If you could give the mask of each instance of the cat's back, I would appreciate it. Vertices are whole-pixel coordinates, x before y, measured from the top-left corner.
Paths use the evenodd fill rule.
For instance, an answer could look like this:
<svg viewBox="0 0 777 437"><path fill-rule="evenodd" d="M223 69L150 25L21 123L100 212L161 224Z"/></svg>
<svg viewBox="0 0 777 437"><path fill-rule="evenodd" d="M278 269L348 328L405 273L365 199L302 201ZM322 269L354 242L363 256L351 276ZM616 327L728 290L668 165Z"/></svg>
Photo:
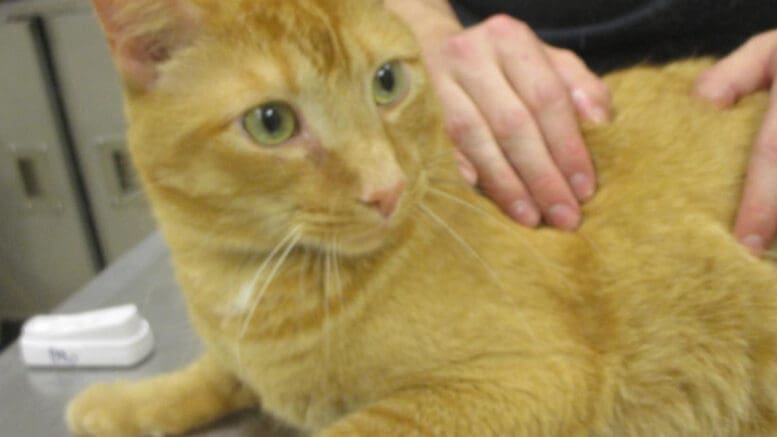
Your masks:
<svg viewBox="0 0 777 437"><path fill-rule="evenodd" d="M730 109L719 109L693 95L695 82L701 72L711 64L709 59L683 61L663 66L639 66L606 76L613 98L613 121L605 126L586 128L584 134L595 163L600 187L596 196L584 206L584 221L579 231L570 237L564 262L580 277L589 277L589 288L621 308L623 315L631 309L634 317L650 321L655 311L687 305L691 315L707 305L713 310L721 307L713 296L718 292L724 295L737 288L774 289L777 279L771 265L752 256L736 240L732 231L750 152L768 102L768 96L764 93L745 98ZM747 271L763 269L765 277Z"/></svg>
<svg viewBox="0 0 777 437"><path fill-rule="evenodd" d="M680 326L690 327L706 317L708 323L718 313L721 323L735 317L747 325L746 319L757 320L755 313L749 311L763 296L771 307L775 303L769 294L777 291L777 275L771 264L753 257L735 238L732 231L750 152L768 101L768 96L760 94L744 99L731 109L721 110L694 96L694 81L712 61L703 59L685 61L658 67L636 67L609 75L606 79L613 96L614 119L607 126L586 129L585 136L597 168L600 186L599 192L584 208L584 222L579 231L572 235L566 260L579 277L587 278L577 290L589 291L591 299L601 299L616 311L612 318L631 321L615 329L627 332L630 325L641 327L634 330L643 341L659 344L675 335ZM710 328L698 326L700 332Z"/></svg>
<svg viewBox="0 0 777 437"><path fill-rule="evenodd" d="M692 60L661 67L636 67L606 77L613 95L614 119L608 126L585 129L586 140L596 164L601 188L595 198L584 207L585 221L578 234L578 250L571 251L569 261L582 279L576 292L584 297L586 310L578 321L591 344L611 357L610 375L618 375L611 392L611 422L620 435L657 435L656 430L695 430L726 429L722 434L753 435L743 423L764 419L736 417L736 412L772 408L777 400L761 391L762 384L772 384L752 369L772 365L769 357L776 353L777 277L772 266L750 255L734 238L732 230L750 150L766 108L767 95L756 95L745 99L729 110L720 110L693 96L695 78L711 63L706 60Z"/></svg>
<svg viewBox="0 0 777 437"><path fill-rule="evenodd" d="M647 217L684 216L693 211L708 213L727 225L732 224L741 189L750 149L759 127L769 98L764 93L745 98L731 109L721 110L695 96L694 85L700 73L711 65L709 58L678 62L664 66L639 66L608 75L605 79L612 93L613 121L604 127L584 129L586 142L592 153L600 183L600 190L595 199L586 206L586 217L628 217L634 213L637 222L645 223Z"/></svg>

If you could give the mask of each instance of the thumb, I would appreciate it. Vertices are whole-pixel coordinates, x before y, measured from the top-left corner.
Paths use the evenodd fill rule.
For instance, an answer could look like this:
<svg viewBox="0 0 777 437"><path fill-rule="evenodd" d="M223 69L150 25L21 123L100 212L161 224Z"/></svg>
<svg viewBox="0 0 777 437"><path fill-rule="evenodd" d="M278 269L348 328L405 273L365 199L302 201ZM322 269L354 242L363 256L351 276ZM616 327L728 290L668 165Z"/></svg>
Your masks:
<svg viewBox="0 0 777 437"><path fill-rule="evenodd" d="M738 49L718 62L700 76L696 84L696 94L720 107L727 107L735 103L738 99L755 91L768 88L774 78L775 72L775 61L777 61L777 30L754 36Z"/></svg>

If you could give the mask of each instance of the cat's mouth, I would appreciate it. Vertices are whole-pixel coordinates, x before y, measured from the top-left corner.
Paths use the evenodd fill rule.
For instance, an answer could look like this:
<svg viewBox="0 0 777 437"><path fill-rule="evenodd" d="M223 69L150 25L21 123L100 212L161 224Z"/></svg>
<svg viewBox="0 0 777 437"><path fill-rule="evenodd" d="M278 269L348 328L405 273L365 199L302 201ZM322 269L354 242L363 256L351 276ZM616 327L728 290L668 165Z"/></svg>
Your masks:
<svg viewBox="0 0 777 437"><path fill-rule="evenodd" d="M392 214L384 215L362 205L350 212L340 216L336 213L329 212L325 214L308 211L301 211L295 218L294 222L299 223L303 231L302 241L306 246L316 248L324 252L335 252L341 255L354 257L363 256L379 250L394 241L397 232L407 220L407 216L418 196L423 194L424 184L415 183L402 193L396 201L396 205Z"/></svg>
<svg viewBox="0 0 777 437"><path fill-rule="evenodd" d="M342 229L332 229L328 231L307 231L302 239L306 245L316 248L325 253L330 252L334 252L344 256L362 256L378 250L386 244L390 237L392 231L390 226L386 223L380 223L370 226L361 226L345 227Z"/></svg>

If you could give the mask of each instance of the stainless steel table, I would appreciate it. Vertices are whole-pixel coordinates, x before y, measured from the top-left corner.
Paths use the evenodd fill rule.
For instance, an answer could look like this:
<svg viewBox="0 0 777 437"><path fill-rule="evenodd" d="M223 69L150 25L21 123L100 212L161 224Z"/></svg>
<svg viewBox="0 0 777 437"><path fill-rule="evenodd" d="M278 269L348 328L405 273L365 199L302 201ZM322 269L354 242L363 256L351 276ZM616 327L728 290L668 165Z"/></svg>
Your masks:
<svg viewBox="0 0 777 437"><path fill-rule="evenodd" d="M145 318L149 320L156 339L155 353L137 367L127 370L42 370L25 368L21 360L18 345L13 345L0 355L0 435L7 437L50 437L67 435L63 414L67 400L92 383L122 379L136 379L178 369L199 355L201 347L187 320L184 305L170 265L168 252L160 236L154 235L146 240L76 293L54 312L60 313L77 312L126 303L135 303ZM247 412L225 420L209 428L193 434L197 436L287 436L296 434L256 412Z"/></svg>

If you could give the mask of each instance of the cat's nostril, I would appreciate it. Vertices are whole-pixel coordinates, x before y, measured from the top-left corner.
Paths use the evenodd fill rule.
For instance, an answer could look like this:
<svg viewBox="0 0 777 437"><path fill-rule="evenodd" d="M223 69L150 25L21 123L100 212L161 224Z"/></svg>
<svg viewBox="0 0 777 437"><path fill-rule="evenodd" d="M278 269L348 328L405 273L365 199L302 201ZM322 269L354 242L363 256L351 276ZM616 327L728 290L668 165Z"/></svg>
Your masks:
<svg viewBox="0 0 777 437"><path fill-rule="evenodd" d="M391 186L368 191L360 199L362 203L376 210L386 219L390 218L394 212L401 196L407 184L406 179L403 178Z"/></svg>

